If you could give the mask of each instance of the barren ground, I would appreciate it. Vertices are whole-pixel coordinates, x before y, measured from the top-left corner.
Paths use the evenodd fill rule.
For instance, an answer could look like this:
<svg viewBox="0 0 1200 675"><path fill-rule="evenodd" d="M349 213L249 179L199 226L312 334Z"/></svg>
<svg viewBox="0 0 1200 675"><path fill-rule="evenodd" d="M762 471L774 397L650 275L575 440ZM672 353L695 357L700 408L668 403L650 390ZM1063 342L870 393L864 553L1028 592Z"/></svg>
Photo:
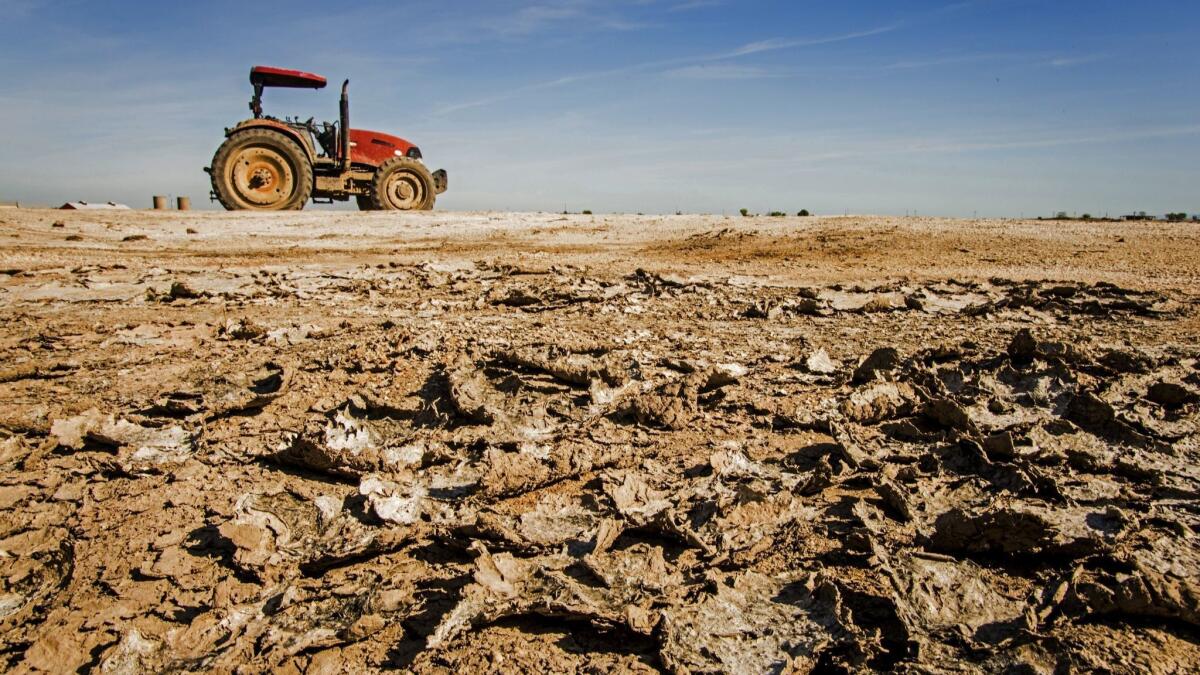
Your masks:
<svg viewBox="0 0 1200 675"><path fill-rule="evenodd" d="M323 212L269 215L0 211L0 657L6 670L336 673L399 669L421 672L781 672L786 671L1193 672L1200 660L1200 228L1193 224L1103 224L850 217L800 219L465 213L401 215Z"/></svg>

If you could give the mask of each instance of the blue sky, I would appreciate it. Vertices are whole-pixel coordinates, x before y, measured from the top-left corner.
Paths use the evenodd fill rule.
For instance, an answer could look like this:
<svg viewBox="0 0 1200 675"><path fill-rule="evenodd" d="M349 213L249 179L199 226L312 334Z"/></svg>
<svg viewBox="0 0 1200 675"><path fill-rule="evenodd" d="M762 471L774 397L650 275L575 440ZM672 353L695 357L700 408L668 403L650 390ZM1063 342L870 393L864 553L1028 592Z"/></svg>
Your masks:
<svg viewBox="0 0 1200 675"><path fill-rule="evenodd" d="M153 194L189 194L198 206L208 203L207 165L225 127L248 115L248 68L257 63L315 71L334 81L351 78L352 125L402 135L421 146L430 165L450 171L452 189L438 201L441 208L734 213L737 209L867 213L1018 216L1065 211L1115 214L1135 210L1200 212L1200 2L1181 0L815 2L692 0L388 1L264 3L0 0L0 198L52 203L73 199L118 200L145 207ZM266 94L267 113L336 118L336 86L318 92L273 90Z"/></svg>

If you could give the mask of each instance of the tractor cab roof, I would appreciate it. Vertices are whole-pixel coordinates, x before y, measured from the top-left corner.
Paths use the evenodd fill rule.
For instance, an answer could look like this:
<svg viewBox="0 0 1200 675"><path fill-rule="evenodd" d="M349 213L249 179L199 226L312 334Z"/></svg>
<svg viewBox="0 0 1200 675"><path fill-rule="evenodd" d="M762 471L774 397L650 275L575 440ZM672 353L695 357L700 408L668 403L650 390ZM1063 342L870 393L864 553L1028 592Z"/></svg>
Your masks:
<svg viewBox="0 0 1200 675"><path fill-rule="evenodd" d="M254 66L250 72L250 83L256 87L307 88L317 89L324 88L327 82L325 78L319 75L301 71L264 66Z"/></svg>

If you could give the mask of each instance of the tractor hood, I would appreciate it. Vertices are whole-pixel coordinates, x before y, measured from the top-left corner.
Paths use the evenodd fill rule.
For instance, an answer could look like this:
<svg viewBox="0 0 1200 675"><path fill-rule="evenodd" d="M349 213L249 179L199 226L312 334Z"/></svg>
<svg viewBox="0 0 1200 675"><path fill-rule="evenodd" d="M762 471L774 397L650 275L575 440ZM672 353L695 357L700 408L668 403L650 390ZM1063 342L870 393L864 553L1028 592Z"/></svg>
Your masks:
<svg viewBox="0 0 1200 675"><path fill-rule="evenodd" d="M356 164L364 164L374 166L378 166L392 157L405 156L417 158L421 157L419 149L407 140L391 135L373 131L357 129L351 129L349 133L351 161Z"/></svg>

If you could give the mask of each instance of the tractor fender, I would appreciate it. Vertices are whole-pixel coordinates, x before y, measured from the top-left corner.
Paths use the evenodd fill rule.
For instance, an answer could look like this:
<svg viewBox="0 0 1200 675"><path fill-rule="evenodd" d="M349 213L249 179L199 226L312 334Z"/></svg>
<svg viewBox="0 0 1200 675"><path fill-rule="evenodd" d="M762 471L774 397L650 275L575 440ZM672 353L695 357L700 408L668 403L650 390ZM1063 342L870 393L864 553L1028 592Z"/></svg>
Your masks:
<svg viewBox="0 0 1200 675"><path fill-rule="evenodd" d="M295 129L280 121L269 119L250 119L239 123L232 128L226 130L226 138L232 137L241 132L251 129L269 129L281 133L294 141L301 147L310 163L315 163L315 152L309 139Z"/></svg>

